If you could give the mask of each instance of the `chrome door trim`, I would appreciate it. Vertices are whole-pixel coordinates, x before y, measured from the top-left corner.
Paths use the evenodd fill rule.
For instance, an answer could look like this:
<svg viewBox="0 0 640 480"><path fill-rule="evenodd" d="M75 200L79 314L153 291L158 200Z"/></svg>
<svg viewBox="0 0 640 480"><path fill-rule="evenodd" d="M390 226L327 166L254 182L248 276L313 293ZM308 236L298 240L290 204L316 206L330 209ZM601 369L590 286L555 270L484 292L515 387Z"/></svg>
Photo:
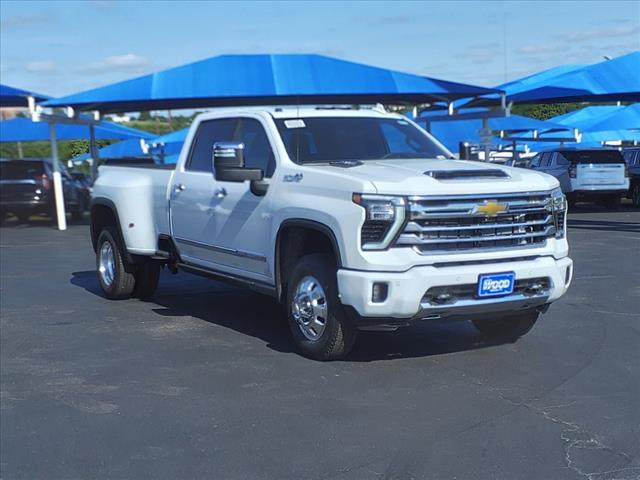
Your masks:
<svg viewBox="0 0 640 480"><path fill-rule="evenodd" d="M176 237L174 237L176 242L221 253L249 259L266 263L267 259L265 256L251 252L223 247L208 244L192 240Z"/></svg>

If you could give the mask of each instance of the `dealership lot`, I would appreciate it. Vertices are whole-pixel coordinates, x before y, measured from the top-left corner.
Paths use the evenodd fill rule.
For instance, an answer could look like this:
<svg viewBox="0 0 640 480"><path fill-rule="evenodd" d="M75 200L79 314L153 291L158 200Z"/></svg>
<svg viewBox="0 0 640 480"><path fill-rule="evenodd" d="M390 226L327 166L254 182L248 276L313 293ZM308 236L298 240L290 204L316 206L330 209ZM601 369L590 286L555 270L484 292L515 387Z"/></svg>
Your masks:
<svg viewBox="0 0 640 480"><path fill-rule="evenodd" d="M614 212L584 207L569 215L569 235L576 276L570 292L548 312L530 334L515 344L490 345L468 324L424 323L396 333L363 333L348 361L321 364L296 355L279 308L270 298L185 274L164 274L153 301L107 301L100 294L86 225L76 225L61 233L42 221L20 226L9 220L0 231L1 291L1 478L86 478L365 478L630 479L640 477L640 212L626 206Z"/></svg>

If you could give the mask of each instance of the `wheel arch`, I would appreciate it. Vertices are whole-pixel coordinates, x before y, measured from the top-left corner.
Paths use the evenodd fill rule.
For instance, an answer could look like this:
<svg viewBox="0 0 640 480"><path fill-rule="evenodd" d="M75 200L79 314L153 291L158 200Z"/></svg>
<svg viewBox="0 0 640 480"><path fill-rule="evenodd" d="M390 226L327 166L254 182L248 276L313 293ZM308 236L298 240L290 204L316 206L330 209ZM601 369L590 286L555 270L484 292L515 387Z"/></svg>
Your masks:
<svg viewBox="0 0 640 480"><path fill-rule="evenodd" d="M331 253L334 257L338 268L343 266L341 251L335 234L331 228L325 224L313 220L293 218L285 220L280 225L276 237L274 263L276 290L278 298L282 301L286 285L286 276L293 266L296 260L307 254L324 252ZM294 252L286 257L283 254L283 248L292 245L293 240L302 240L296 244ZM310 236L317 233L321 236Z"/></svg>
<svg viewBox="0 0 640 480"><path fill-rule="evenodd" d="M119 241L126 255L129 256L126 252L126 247L123 236L119 217L116 205L110 199L102 197L92 198L90 212L90 230L92 245L95 252L97 249L97 243L100 233L105 226L114 226L119 237L115 240Z"/></svg>

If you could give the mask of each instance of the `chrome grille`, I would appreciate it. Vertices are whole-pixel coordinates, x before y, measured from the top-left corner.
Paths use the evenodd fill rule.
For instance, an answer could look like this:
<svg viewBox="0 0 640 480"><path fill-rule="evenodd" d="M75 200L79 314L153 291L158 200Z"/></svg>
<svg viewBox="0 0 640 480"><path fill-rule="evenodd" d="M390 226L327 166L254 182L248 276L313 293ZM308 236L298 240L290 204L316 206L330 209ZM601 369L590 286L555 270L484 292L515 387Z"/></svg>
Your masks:
<svg viewBox="0 0 640 480"><path fill-rule="evenodd" d="M424 255L451 252L471 252L499 248L513 248L532 247L544 245L547 239L553 237L556 231L549 192L537 193L509 194L484 196L414 197L409 199L409 219L403 231L396 241L395 246L411 246ZM478 210L497 203L504 211L493 215L478 213Z"/></svg>

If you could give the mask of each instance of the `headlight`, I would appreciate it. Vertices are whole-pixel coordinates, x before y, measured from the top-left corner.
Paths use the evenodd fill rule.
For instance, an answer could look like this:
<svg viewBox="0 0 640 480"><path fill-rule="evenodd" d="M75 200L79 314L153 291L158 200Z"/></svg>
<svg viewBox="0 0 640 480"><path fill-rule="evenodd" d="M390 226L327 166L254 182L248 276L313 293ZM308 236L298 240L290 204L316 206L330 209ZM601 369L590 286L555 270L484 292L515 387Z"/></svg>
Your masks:
<svg viewBox="0 0 640 480"><path fill-rule="evenodd" d="M555 229L556 229L555 236L557 238L564 238L565 234L565 228L567 205L566 197L559 186L551 192L551 210L553 214Z"/></svg>
<svg viewBox="0 0 640 480"><path fill-rule="evenodd" d="M400 197L358 194L356 192L352 197L354 203L358 204L365 209L365 220L361 232L361 243L363 250L383 250L388 248L404 223L406 215L405 207L406 203L404 198Z"/></svg>

